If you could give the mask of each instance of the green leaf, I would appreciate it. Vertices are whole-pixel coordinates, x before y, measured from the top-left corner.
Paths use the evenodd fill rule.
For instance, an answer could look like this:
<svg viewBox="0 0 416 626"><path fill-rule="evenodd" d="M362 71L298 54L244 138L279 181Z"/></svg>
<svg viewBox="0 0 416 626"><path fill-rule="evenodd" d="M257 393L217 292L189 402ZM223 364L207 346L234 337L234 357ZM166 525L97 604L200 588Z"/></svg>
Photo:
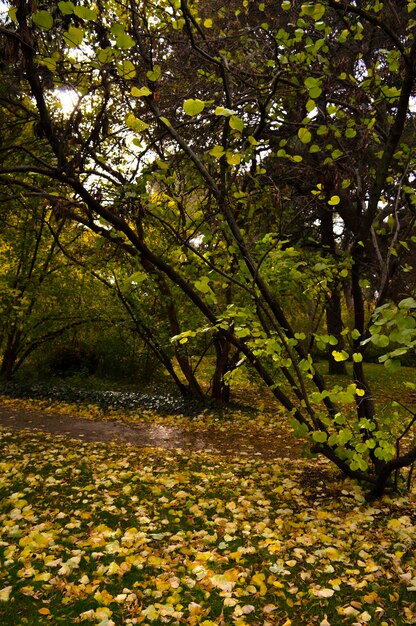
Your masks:
<svg viewBox="0 0 416 626"><path fill-rule="evenodd" d="M230 127L240 132L243 132L244 128L244 123L242 119L235 115L230 116Z"/></svg>
<svg viewBox="0 0 416 626"><path fill-rule="evenodd" d="M389 344L389 337L383 334L375 334L371 336L371 341L375 346L380 347L387 347Z"/></svg>
<svg viewBox="0 0 416 626"><path fill-rule="evenodd" d="M347 138L353 138L357 135L357 131L353 128L347 128L345 132L346 139Z"/></svg>
<svg viewBox="0 0 416 626"><path fill-rule="evenodd" d="M194 116L197 115L203 111L205 107L205 103L202 100L198 99L188 99L184 101L183 108L186 114L190 116Z"/></svg>
<svg viewBox="0 0 416 626"><path fill-rule="evenodd" d="M205 294L210 293L211 289L209 285L209 279L207 276L203 276L200 280L195 282L195 287L200 291Z"/></svg>
<svg viewBox="0 0 416 626"><path fill-rule="evenodd" d="M124 28L123 24L119 22L116 22L111 26L110 31L115 37L124 33Z"/></svg>
<svg viewBox="0 0 416 626"><path fill-rule="evenodd" d="M313 99L309 99L306 104L305 107L307 112L309 113L315 109L316 107L316 103Z"/></svg>
<svg viewBox="0 0 416 626"><path fill-rule="evenodd" d="M225 153L225 151L222 146L221 146L217 144L210 150L209 154L214 157L217 158L221 158Z"/></svg>
<svg viewBox="0 0 416 626"><path fill-rule="evenodd" d="M57 59L50 57L42 57L44 58L39 58L38 63L48 68L52 72L56 70L57 60Z"/></svg>
<svg viewBox="0 0 416 626"><path fill-rule="evenodd" d="M309 89L309 96L311 99L315 99L319 97L322 93L322 89L318 86L316 86Z"/></svg>
<svg viewBox="0 0 416 626"><path fill-rule="evenodd" d="M313 441L320 443L323 443L327 441L327 435L325 432L319 431L315 431L312 433L312 437Z"/></svg>
<svg viewBox="0 0 416 626"><path fill-rule="evenodd" d="M338 440L339 444L343 446L353 438L352 432L347 428L345 429L341 429L339 432L338 436Z"/></svg>
<svg viewBox="0 0 416 626"><path fill-rule="evenodd" d="M399 302L398 307L399 309L403 309L407 310L412 309L416 309L416 301L414 298L410 297L404 299Z"/></svg>
<svg viewBox="0 0 416 626"><path fill-rule="evenodd" d="M217 106L214 112L214 114L218 116L222 116L229 117L236 114L237 113L233 110L221 106Z"/></svg>
<svg viewBox="0 0 416 626"><path fill-rule="evenodd" d="M295 437L303 437L308 434L309 431L307 425L300 422L297 419L293 418L290 422L290 424L294 432Z"/></svg>
<svg viewBox="0 0 416 626"><path fill-rule="evenodd" d="M392 359L388 358L384 363L384 367L389 371L393 373L397 372L401 367L401 361L398 359Z"/></svg>
<svg viewBox="0 0 416 626"><path fill-rule="evenodd" d="M124 33L123 33L116 36L116 45L121 49L129 49L135 46L136 44L135 40L128 34Z"/></svg>
<svg viewBox="0 0 416 626"><path fill-rule="evenodd" d="M104 64L108 63L113 59L114 55L114 51L111 47L107 47L103 49L99 49L97 53L97 58L100 63Z"/></svg>
<svg viewBox="0 0 416 626"><path fill-rule="evenodd" d="M363 355L360 353L353 353L352 357L354 362L358 363L363 361Z"/></svg>
<svg viewBox="0 0 416 626"><path fill-rule="evenodd" d="M120 76L126 80L130 80L136 76L136 70L134 65L130 60L126 59L117 64L117 70Z"/></svg>
<svg viewBox="0 0 416 626"><path fill-rule="evenodd" d="M161 74L161 68L159 65L155 65L152 71L147 71L146 75L148 79L149 80L153 82L157 81L160 78Z"/></svg>
<svg viewBox="0 0 416 626"><path fill-rule="evenodd" d="M144 272L142 271L138 271L140 272L136 272L129 276L130 277L126 280L130 283L135 283L140 284L147 279L148 275Z"/></svg>
<svg viewBox="0 0 416 626"><path fill-rule="evenodd" d="M33 14L32 19L35 24L40 28L44 30L50 30L53 26L53 17L48 11L42 10Z"/></svg>
<svg viewBox="0 0 416 626"><path fill-rule="evenodd" d="M86 21L93 21L97 19L98 15L97 11L94 10L88 7L78 5L74 7L73 11L76 16Z"/></svg>
<svg viewBox="0 0 416 626"><path fill-rule="evenodd" d="M82 42L84 37L84 31L81 29L70 25L68 31L63 33L63 37L66 43L69 48L75 48L79 46Z"/></svg>
<svg viewBox="0 0 416 626"><path fill-rule="evenodd" d="M307 77L304 82L305 86L309 89L320 85L321 83L321 79L313 77Z"/></svg>
<svg viewBox="0 0 416 626"><path fill-rule="evenodd" d="M59 3L58 1L58 6L62 14L67 15L73 14L75 9L75 6L73 2L69 1L60 1Z"/></svg>
<svg viewBox="0 0 416 626"><path fill-rule="evenodd" d="M298 137L302 143L306 144L311 142L312 136L310 131L306 128L300 128L298 131Z"/></svg>
<svg viewBox="0 0 416 626"><path fill-rule="evenodd" d="M320 3L306 3L301 5L301 14L306 15L312 18L313 20L318 21L322 18L325 13L325 6Z"/></svg>

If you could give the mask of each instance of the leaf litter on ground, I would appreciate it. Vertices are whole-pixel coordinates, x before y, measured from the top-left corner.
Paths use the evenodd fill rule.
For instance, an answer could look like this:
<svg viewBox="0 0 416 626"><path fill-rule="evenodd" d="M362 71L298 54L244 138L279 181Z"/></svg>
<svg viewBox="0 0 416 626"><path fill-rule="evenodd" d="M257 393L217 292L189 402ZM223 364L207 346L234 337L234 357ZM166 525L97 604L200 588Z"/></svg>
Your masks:
<svg viewBox="0 0 416 626"><path fill-rule="evenodd" d="M217 411L199 404L198 412L191 404L191 415L187 412L162 412L144 408L104 408L98 404L69 403L59 400L59 395L48 398L17 398L6 395L0 395L0 407L11 410L20 418L26 413L34 410L50 416L81 417L103 427L103 423L116 422L138 427L148 425L166 427L161 436L180 442L181 432L198 434L199 447L213 448L209 443L214 443L214 448L234 453L239 451L244 454L259 454L265 456L299 456L306 442L295 438L288 419L282 413L282 409L275 406L272 398L260 392L243 388L236 396L238 401ZM186 447L192 438L184 436L182 441ZM71 422L69 418L66 427L70 429ZM157 440L156 429L153 435ZM243 404L243 400L251 404ZM27 415L28 421L32 417Z"/></svg>
<svg viewBox="0 0 416 626"><path fill-rule="evenodd" d="M269 461L248 457L227 460L211 454L157 449L140 449L127 445L88 443L36 433L1 431L0 482L0 543L3 553L0 576L0 616L3 624L48 624L89 623L101 626L183 624L210 626L284 626L362 624L398 625L416 623L415 494L388 496L370 505L358 485L341 477L326 461L305 459Z"/></svg>

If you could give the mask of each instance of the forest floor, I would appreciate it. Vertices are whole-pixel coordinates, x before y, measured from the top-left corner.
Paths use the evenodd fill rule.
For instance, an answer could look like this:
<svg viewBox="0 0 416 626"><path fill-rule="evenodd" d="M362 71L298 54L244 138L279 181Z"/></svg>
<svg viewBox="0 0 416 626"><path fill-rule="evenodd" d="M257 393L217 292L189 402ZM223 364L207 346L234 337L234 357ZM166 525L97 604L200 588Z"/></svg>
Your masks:
<svg viewBox="0 0 416 626"><path fill-rule="evenodd" d="M0 399L0 426L14 430L26 429L88 441L107 442L112 441L129 443L135 446L171 449L179 448L194 451L202 450L228 456L238 454L246 455L251 454L265 458L295 458L301 455L301 444L285 431L271 438L270 433L257 430L253 432L228 432L212 426L206 429L191 430L178 426L149 423L126 423L117 419L93 419L40 408L29 408L21 401Z"/></svg>
<svg viewBox="0 0 416 626"><path fill-rule="evenodd" d="M416 623L416 492L388 493L376 502L367 502L364 487L346 478L323 457L306 458L302 441L295 439L284 415L275 410L263 392L243 393L230 408L221 412L205 409L185 414L132 409L109 408L44 399L32 400L0 395L0 623L10 626L65 626L76 623L116 626L124 624L214 626L369 626L400 626Z"/></svg>

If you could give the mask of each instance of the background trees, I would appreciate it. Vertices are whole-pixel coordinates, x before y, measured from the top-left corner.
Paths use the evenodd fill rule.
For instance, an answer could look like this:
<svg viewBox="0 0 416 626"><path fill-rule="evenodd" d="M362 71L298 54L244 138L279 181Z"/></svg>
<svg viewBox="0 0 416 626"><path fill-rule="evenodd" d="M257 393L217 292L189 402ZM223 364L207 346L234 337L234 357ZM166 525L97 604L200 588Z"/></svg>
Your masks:
<svg viewBox="0 0 416 626"><path fill-rule="evenodd" d="M185 2L108 4L94 8L65 1L36 11L30 2L14 2L1 29L8 74L20 81L18 91L1 95L8 130L18 119L31 139L29 146L7 130L0 180L19 193L35 192L47 199L52 211L83 226L136 259L146 276L157 285L171 334L176 326L177 358L191 336L210 336L216 349L215 393L227 393L224 375L236 356L249 362L317 448L347 473L371 482L380 493L393 471L416 460L416 448L399 453L394 443L403 431L387 434L377 413L361 364L368 341L388 349L391 338L370 325L366 302L372 310L396 296L402 258L414 255L411 231L414 221L414 114L410 106L415 80L414 3L280 2ZM308 335L329 349L333 363L344 362L352 354L354 374L347 392L327 389L309 350ZM318 306L325 306L327 327L324 334L310 323ZM179 323L179 300L185 297L196 323ZM412 299L406 304L407 349L413 342ZM68 115L58 105L61 92L71 93L77 101ZM181 366L191 390L199 392L184 359ZM343 319L341 305L344 291L348 293L349 320ZM341 415L337 403L356 404L355 417L344 408ZM289 384L287 390L277 382L276 368ZM392 367L398 364L394 357L387 360Z"/></svg>

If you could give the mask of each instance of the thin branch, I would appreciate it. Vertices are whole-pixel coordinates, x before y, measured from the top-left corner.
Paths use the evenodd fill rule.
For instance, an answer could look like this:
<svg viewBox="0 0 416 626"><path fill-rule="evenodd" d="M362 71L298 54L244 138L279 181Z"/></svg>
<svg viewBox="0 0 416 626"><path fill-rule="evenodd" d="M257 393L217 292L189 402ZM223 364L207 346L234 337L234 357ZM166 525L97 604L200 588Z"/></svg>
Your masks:
<svg viewBox="0 0 416 626"><path fill-rule="evenodd" d="M379 28L386 33L400 52L407 64L411 63L411 57L407 57L406 50L399 37L387 24L373 14L361 8L355 4L347 4L339 0L328 0L328 4L337 11L347 12L352 13L364 18L368 22Z"/></svg>

